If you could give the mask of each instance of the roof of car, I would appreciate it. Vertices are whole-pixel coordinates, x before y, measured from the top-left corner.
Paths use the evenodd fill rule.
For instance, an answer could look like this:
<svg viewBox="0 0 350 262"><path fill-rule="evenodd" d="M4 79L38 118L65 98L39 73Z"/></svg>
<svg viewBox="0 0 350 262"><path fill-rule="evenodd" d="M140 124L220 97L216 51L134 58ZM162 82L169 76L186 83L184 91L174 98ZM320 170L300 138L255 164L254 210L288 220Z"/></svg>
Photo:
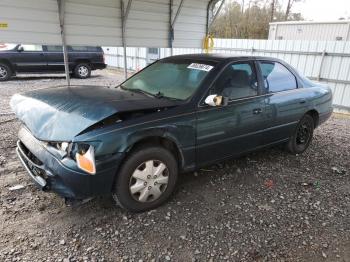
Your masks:
<svg viewBox="0 0 350 262"><path fill-rule="evenodd" d="M206 61L219 62L226 60L230 60L251 59L261 59L274 60L278 60L278 59L270 57L256 56L249 56L245 55L245 56L240 55L236 55L220 53L213 53L209 54L205 53L200 53L198 54L192 54L178 55L165 58L165 60L180 59L189 59Z"/></svg>

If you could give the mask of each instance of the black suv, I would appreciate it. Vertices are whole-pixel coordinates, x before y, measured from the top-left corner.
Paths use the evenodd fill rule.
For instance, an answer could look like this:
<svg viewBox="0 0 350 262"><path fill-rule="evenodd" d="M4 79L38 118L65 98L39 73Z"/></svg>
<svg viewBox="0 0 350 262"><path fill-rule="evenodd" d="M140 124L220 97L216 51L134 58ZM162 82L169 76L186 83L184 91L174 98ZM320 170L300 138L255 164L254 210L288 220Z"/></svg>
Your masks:
<svg viewBox="0 0 350 262"><path fill-rule="evenodd" d="M62 46L46 45L22 45L18 44L6 50L0 51L0 81L5 81L17 73L55 73L64 72L64 67ZM82 79L90 77L91 73L91 70L106 68L103 51L101 47L83 46L68 46L68 52L69 70L74 76Z"/></svg>

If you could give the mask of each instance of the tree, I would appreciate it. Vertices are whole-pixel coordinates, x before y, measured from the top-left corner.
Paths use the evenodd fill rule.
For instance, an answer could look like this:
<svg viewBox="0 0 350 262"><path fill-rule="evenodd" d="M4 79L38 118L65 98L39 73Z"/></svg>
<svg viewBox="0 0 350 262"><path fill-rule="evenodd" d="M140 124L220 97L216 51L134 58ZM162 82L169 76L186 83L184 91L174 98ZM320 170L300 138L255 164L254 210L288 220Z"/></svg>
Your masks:
<svg viewBox="0 0 350 262"><path fill-rule="evenodd" d="M231 1L225 4L216 20L209 31L216 37L225 38L239 38L262 39L267 39L269 27L269 22L274 21L283 21L285 17L285 13L282 9L281 0L249 0L245 9L242 8L242 0L238 1ZM289 20L302 20L301 14L292 13L289 9L289 15L288 13ZM298 0L290 0L294 2Z"/></svg>
<svg viewBox="0 0 350 262"><path fill-rule="evenodd" d="M303 1L301 0L288 0L284 19L286 22L290 17L290 12L294 3L297 2Z"/></svg>
<svg viewBox="0 0 350 262"><path fill-rule="evenodd" d="M275 1L277 0L272 0L271 5L271 14L270 21L272 22L274 19L275 5Z"/></svg>

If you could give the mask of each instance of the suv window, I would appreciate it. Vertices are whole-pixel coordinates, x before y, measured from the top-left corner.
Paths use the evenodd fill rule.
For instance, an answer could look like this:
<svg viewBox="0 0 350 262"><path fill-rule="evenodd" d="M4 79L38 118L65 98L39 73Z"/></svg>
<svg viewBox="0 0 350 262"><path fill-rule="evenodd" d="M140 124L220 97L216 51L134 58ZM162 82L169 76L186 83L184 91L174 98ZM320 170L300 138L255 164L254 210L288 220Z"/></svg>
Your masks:
<svg viewBox="0 0 350 262"><path fill-rule="evenodd" d="M46 46L47 50L47 51L52 52L63 52L63 50L62 46L58 45L53 45L55 46Z"/></svg>
<svg viewBox="0 0 350 262"><path fill-rule="evenodd" d="M256 74L251 62L241 62L232 64L226 67L214 84L214 88L211 92L214 94L221 95L230 99L230 100L254 96L258 95L258 87Z"/></svg>
<svg viewBox="0 0 350 262"><path fill-rule="evenodd" d="M69 48L73 51L88 51L88 47L86 46L72 46Z"/></svg>
<svg viewBox="0 0 350 262"><path fill-rule="evenodd" d="M23 46L23 51L35 51L39 52L44 50L43 49L41 45L21 45L22 48Z"/></svg>
<svg viewBox="0 0 350 262"><path fill-rule="evenodd" d="M269 62L265 61L263 62L259 62L260 67L263 77L264 81L264 85L268 93L295 89L297 88L297 84L295 76L284 66L281 64L277 62Z"/></svg>
<svg viewBox="0 0 350 262"><path fill-rule="evenodd" d="M0 43L0 51L6 51L13 50L17 45L18 44L4 43Z"/></svg>
<svg viewBox="0 0 350 262"><path fill-rule="evenodd" d="M69 48L71 51L86 52L99 52L100 50L100 48L95 46L69 46Z"/></svg>

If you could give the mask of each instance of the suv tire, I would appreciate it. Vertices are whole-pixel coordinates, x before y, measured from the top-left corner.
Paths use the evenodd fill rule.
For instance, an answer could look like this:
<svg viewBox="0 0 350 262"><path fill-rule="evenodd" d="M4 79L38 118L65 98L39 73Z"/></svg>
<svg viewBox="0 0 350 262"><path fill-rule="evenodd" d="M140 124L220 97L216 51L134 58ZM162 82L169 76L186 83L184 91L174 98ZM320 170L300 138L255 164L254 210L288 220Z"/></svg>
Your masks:
<svg viewBox="0 0 350 262"><path fill-rule="evenodd" d="M85 63L80 63L75 67L74 72L75 77L82 79L85 79L90 77L91 75L91 69L89 65Z"/></svg>
<svg viewBox="0 0 350 262"><path fill-rule="evenodd" d="M6 81L10 79L12 75L12 71L8 65L3 63L0 63L0 81Z"/></svg>
<svg viewBox="0 0 350 262"><path fill-rule="evenodd" d="M163 147L155 146L141 148L132 153L127 158L116 176L116 180L113 189L113 198L119 206L132 212L140 212L156 208L166 201L174 191L178 174L178 167L177 162L172 153Z"/></svg>

